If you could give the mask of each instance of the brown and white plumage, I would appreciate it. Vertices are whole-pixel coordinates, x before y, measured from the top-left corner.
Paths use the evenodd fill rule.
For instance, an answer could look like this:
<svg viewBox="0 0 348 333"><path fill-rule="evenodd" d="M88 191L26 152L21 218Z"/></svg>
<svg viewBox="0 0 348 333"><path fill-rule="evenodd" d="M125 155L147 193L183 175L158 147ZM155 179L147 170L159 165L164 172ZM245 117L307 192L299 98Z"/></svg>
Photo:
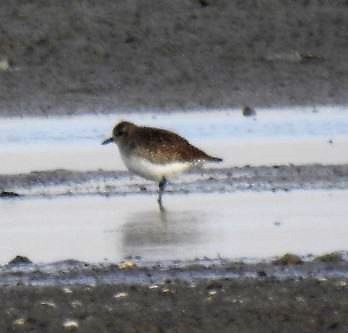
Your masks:
<svg viewBox="0 0 348 333"><path fill-rule="evenodd" d="M167 130L149 127L140 127L128 122L121 122L113 129L113 138L117 140L117 144L122 146L127 153L135 154L140 157L146 158L153 163L160 164L175 162L222 161L221 159L210 156L201 150L190 144L187 140L175 133Z"/></svg>
<svg viewBox="0 0 348 333"><path fill-rule="evenodd" d="M175 133L167 130L156 128L138 126L132 123L123 121L118 124L114 127L112 137L104 141L103 144L114 142L117 144L123 160L129 170L148 179L159 181L160 187L159 203L162 208L161 197L167 179L190 169L196 166L200 166L205 162L219 162L223 159L211 156L194 146L190 144L187 140Z"/></svg>

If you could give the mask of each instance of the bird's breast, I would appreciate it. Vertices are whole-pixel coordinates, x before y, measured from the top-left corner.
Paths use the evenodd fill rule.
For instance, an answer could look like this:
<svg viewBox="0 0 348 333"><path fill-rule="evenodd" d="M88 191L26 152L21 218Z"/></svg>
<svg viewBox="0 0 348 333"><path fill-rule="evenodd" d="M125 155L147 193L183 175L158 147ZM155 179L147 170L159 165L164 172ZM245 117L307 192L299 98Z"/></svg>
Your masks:
<svg viewBox="0 0 348 333"><path fill-rule="evenodd" d="M195 164L191 162L185 162L177 161L166 163L154 163L142 157L132 154L128 154L120 150L122 158L126 166L130 171L147 179L159 181L164 177L169 178L173 177L192 168Z"/></svg>

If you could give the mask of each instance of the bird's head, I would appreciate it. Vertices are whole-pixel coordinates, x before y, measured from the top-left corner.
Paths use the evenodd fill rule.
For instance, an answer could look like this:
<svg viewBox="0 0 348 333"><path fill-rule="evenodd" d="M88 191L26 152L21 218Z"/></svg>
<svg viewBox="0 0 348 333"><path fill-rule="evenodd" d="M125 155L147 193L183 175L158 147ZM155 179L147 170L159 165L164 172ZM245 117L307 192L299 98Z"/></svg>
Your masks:
<svg viewBox="0 0 348 333"><path fill-rule="evenodd" d="M112 137L111 137L107 139L102 142L103 145L108 144L114 142L116 143L123 140L123 139L127 138L134 128L136 128L136 125L130 122L124 121L123 121L119 123L113 128Z"/></svg>

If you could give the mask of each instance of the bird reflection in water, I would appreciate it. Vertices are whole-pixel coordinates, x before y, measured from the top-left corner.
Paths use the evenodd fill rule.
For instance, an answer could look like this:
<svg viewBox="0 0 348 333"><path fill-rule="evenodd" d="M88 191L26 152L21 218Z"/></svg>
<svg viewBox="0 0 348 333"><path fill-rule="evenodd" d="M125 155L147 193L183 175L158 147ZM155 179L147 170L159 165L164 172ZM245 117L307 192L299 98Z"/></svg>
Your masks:
<svg viewBox="0 0 348 333"><path fill-rule="evenodd" d="M160 257L165 259L166 256L175 257L175 252L188 246L190 247L200 242L200 233L199 228L202 217L200 211L184 211L180 212L163 210L164 211L153 210L155 211L140 211L130 214L126 223L124 224L122 232L122 244L124 255L137 255L146 256L147 253L152 257Z"/></svg>

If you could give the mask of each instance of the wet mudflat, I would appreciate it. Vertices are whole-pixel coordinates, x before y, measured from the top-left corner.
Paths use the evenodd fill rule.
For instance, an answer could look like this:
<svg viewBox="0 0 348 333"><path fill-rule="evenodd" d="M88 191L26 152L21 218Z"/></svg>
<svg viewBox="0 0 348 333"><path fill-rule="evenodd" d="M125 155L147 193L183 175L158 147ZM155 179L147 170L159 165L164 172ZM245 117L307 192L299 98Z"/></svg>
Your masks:
<svg viewBox="0 0 348 333"><path fill-rule="evenodd" d="M21 193L21 197L0 200L1 221L0 312L0 331L7 332L145 332L210 332L215 329L224 332L346 332L348 315L348 267L346 259L334 256L319 260L308 255L319 255L334 251L347 250L346 216L347 212L347 165L326 166L310 165L303 166L248 167L225 170L209 170L207 174L193 173L172 184L164 198L167 212L161 215L156 205L155 186L124 173L51 171L29 174L2 176L2 184L15 184L13 189ZM286 252L302 253L303 258L281 262L263 262L265 258L271 259ZM34 264L4 264L17 254L27 256ZM83 260L51 263L66 258ZM228 262L224 257L234 258L239 262ZM103 187L110 182L112 187Z"/></svg>
<svg viewBox="0 0 348 333"><path fill-rule="evenodd" d="M299 280L293 279L280 282L272 279L256 279L204 281L196 283L174 282L168 281L161 285L105 285L93 287L85 286L35 288L22 286L1 288L0 295L0 310L2 314L0 321L0 331L5 332L60 332L65 331L94 332L211 332L216 330L223 332L346 332L348 306L347 301L348 295L347 280L341 279L322 280L314 279Z"/></svg>
<svg viewBox="0 0 348 333"><path fill-rule="evenodd" d="M346 263L339 262L302 264L294 266L256 265L243 270L237 263L232 270L217 269L212 262L206 269L182 268L181 274L160 265L119 272L115 256L105 268L75 261L56 265L36 265L48 247L61 249L61 255L82 253L81 258L99 254L92 241L102 242L100 231L107 227L105 245L116 234L114 222L108 225L103 216L76 214L81 220L62 221L68 213L75 212L80 201L82 210L94 205L82 196L94 194L98 203L142 202L140 209L146 203L150 212L143 211L149 226L140 225L137 214L124 220L128 236L116 240L133 245L121 255L158 243L157 252L173 240L177 241L185 225L172 218L172 209L192 195L224 193L222 197L237 195L247 211L245 217L238 213L238 226L254 213L260 213L255 225L280 234L296 221L308 221L286 231L315 240L311 235L316 226L313 216L318 212L318 225L323 226L321 218L326 217L325 229L341 213L347 216L339 200L322 197L320 202L308 200L314 190L347 190L347 118L345 113L324 115L314 105L347 103L346 56L346 5L342 0L332 4L320 1L302 1L233 2L215 1L172 2L142 5L133 1L120 3L109 1L80 4L51 2L23 5L15 1L2 3L4 37L0 57L1 115L64 115L103 112L121 116L120 109L158 110L145 121L135 114L132 120L175 130L208 151L229 152L221 171L210 170L204 175L192 173L171 184L166 202L171 221L179 224L166 230L171 236L160 243L158 233L164 231L154 221L154 185L126 175L114 147L101 151L99 143L118 119L111 115L103 125L94 118L95 127L81 127L80 119L27 119L2 120L0 133L1 173L1 206L12 206L0 220L6 230L1 239L9 246L2 249L4 261L9 248L23 251L35 264L1 266L0 332L60 332L64 331L99 332L225 332L347 332L347 314ZM238 111L247 102L257 109L257 118L220 117L221 111L209 118L185 114L178 123L166 114L156 119L159 109L198 109L202 107L236 107ZM276 202L281 209L289 208L284 222L270 214L262 214L261 201L274 193L307 189L306 209ZM290 122L288 116L264 117L259 112L260 105L311 105L312 110L305 116L297 110ZM206 220L197 230L196 217L187 223L187 232L183 234L184 245L208 231ZM33 246L41 245L41 253L21 247L24 241ZM83 239L91 244L89 248L79 242L80 232L85 227ZM145 241L138 246L140 226L146 235ZM266 167L236 169L231 167L247 165ZM40 206L53 211L39 216ZM316 245L326 249L327 241L321 239ZM20 193L19 201L10 195L11 191ZM337 231L335 221L327 235ZM345 230L341 231L336 240L346 237ZM115 254L115 247L101 249ZM130 259L145 265L143 258ZM35 212L36 220L24 213ZM51 244L45 243L46 235L50 235ZM27 222L21 226L17 216ZM279 166L291 163L301 166ZM75 242L77 247L64 247ZM270 207L270 199L262 203ZM247 234L253 235L254 225ZM38 229L34 235L30 227ZM109 194L111 198L97 197Z"/></svg>
<svg viewBox="0 0 348 333"><path fill-rule="evenodd" d="M109 0L96 3L83 2L83 5L68 2L63 5L52 0L23 6L20 0L1 2L3 36L0 53L1 68L0 73L0 115L62 114L79 114L89 112L108 112L116 108L132 110L161 109L189 109L202 107L237 107L249 103L255 106L294 105L346 104L348 81L346 75L347 68L346 55L347 5L344 0L330 1L309 0L301 2L272 0L257 2L250 0L238 2L228 0L212 1L208 0L177 2L166 0L159 3L143 4L129 0L119 3Z"/></svg>
<svg viewBox="0 0 348 333"><path fill-rule="evenodd" d="M101 142L110 135L113 127L118 121L127 120L142 125L159 127L175 131L186 138L195 145L210 153L223 158L224 162L217 167L222 168L250 165L254 166L285 165L290 163L298 165L318 163L323 164L348 164L346 149L348 141L348 115L346 106L324 106L315 108L305 107L297 107L262 109L258 110L257 115L252 117L243 117L240 111L235 109L203 110L193 112L153 113L117 113L106 115L90 115L67 117L10 118L2 120L0 124L0 151L2 159L0 170L1 174L15 174L62 169L81 171L101 170L126 170L115 145L101 146Z"/></svg>
<svg viewBox="0 0 348 333"><path fill-rule="evenodd" d="M157 209L155 199L151 193L103 196L52 196L50 200L38 196L1 200L2 231L1 250L3 264L15 253L29 256L34 264L0 265L0 280L2 287L0 293L0 332L60 332L65 331L88 332L210 332L215 329L221 332L345 332L348 318L348 267L345 254L320 257L307 256L264 263L262 258L277 255L284 250L318 254L347 249L346 216L347 190L315 190L306 191L253 191L217 193L166 194L167 213L161 214ZM249 260L254 257L253 263L229 262L223 256ZM50 263L54 260L73 257L87 260ZM106 256L108 262L91 265L90 261L100 262ZM193 258L212 255L216 260ZM322 173L330 177L330 171Z"/></svg>
<svg viewBox="0 0 348 333"><path fill-rule="evenodd" d="M319 112L292 110L258 112L256 117L246 118L228 110L215 112L162 115L126 115L136 122L173 129L208 150L222 156L225 162L215 169L195 170L170 182L163 200L167 211L160 213L156 201L156 184L132 175L125 171L115 147L105 150L100 145L101 140L108 135L115 120L112 116L90 116L70 118L5 119L1 125L0 205L0 260L1 310L0 331L60 332L64 331L99 332L210 332L215 329L224 332L322 332L330 331L345 332L347 314L348 236L346 230L348 175L346 148L348 135L346 109L322 108ZM25 258L6 264L17 255L28 257L33 263L25 264ZM290 251L301 257L291 255L276 259Z"/></svg>
<svg viewBox="0 0 348 333"><path fill-rule="evenodd" d="M191 260L202 257L259 260L291 252L303 255L312 254L317 255L328 252L347 250L348 238L346 225L348 190L330 190L300 191L286 192L254 192L178 194L167 194L165 198L166 212L160 212L157 206L155 195L137 194L122 196L102 197L98 196L64 197L57 199L34 199L4 200L0 202L1 225L0 246L0 263L5 263L18 254L27 256L36 263L72 259L94 262L111 261L116 263L126 257L141 257L144 261L183 260Z"/></svg>
<svg viewBox="0 0 348 333"><path fill-rule="evenodd" d="M279 165L255 167L234 167L230 168L195 170L170 181L167 187L167 192L173 194L210 193L233 193L237 191L268 191L313 190L318 189L327 190L348 188L348 165L324 165L313 164L309 165ZM97 195L106 196L118 196L139 194L143 196L156 194L158 190L158 185L124 171L112 171L100 170L83 172L71 170L51 170L49 171L37 171L12 175L0 175L0 188L4 189L3 193L12 193L24 199L45 198L57 198L63 196Z"/></svg>

